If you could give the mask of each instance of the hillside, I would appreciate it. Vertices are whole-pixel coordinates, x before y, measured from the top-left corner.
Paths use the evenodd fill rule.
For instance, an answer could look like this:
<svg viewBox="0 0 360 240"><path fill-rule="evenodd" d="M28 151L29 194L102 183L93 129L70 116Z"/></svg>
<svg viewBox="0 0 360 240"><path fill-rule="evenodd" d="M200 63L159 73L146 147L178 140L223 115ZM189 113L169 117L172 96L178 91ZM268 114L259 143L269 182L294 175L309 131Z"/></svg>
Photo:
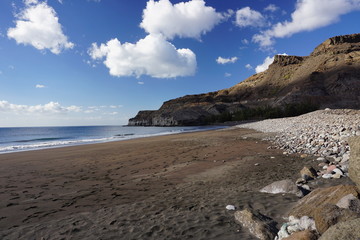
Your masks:
<svg viewBox="0 0 360 240"><path fill-rule="evenodd" d="M360 34L331 37L321 44L307 57L276 55L274 61L266 71L252 76L230 88L204 94L189 95L164 102L160 109L155 111L140 111L137 116L129 120L129 126L161 126L194 125L206 124L211 117L226 113L234 113L246 109L252 109L264 106L279 108L295 104L313 104L320 108L360 108Z"/></svg>

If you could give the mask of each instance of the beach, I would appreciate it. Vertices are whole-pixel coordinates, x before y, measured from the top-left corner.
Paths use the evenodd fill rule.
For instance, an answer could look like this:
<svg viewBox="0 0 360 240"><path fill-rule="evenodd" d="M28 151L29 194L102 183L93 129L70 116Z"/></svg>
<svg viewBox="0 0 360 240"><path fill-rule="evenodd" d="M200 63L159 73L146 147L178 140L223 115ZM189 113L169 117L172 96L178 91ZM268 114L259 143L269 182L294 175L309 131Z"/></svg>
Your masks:
<svg viewBox="0 0 360 240"><path fill-rule="evenodd" d="M235 222L233 212L225 209L229 203L240 209L249 206L281 222L286 213L298 199L295 195L287 194L271 195L259 192L259 189L275 181L289 178L295 181L299 176L300 169L313 161L296 155L284 155L282 151L268 148L272 143L262 140L267 134L240 128L227 129L144 138L124 141L96 144L5 154L0 155L1 168L0 213L0 238L5 239L186 239L255 239L248 231Z"/></svg>

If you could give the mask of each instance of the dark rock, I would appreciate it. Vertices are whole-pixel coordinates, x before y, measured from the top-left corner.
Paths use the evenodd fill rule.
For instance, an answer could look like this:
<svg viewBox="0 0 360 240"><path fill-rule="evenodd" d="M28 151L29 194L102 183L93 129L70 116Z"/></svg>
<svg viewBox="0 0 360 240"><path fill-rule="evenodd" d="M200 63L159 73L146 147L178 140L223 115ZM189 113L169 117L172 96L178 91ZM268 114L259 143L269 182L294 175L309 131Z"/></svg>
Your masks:
<svg viewBox="0 0 360 240"><path fill-rule="evenodd" d="M276 227L276 222L270 218L264 215L257 211L255 211L251 209L246 208L245 210L235 212L235 220L240 223L243 227L248 229L250 232L252 234L258 238L262 240L273 240L277 234L278 230Z"/></svg>

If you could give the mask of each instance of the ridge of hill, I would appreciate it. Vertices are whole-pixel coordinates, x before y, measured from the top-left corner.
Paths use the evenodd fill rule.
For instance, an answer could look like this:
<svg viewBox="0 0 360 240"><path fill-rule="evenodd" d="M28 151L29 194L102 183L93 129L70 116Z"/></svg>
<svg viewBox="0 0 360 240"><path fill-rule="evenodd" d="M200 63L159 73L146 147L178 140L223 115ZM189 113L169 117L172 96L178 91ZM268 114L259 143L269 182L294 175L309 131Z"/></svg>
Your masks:
<svg viewBox="0 0 360 240"><path fill-rule="evenodd" d="M189 95L164 102L158 111L141 111L133 118L129 120L129 126L166 126L189 125L200 125L209 123L209 119L226 114L232 114L249 109L257 109L265 106L270 109L283 109L287 106L309 106L310 111L316 104L316 108L360 108L360 34L353 34L332 37L322 43L308 56L276 55L273 62L266 71L254 75L230 88L203 94Z"/></svg>

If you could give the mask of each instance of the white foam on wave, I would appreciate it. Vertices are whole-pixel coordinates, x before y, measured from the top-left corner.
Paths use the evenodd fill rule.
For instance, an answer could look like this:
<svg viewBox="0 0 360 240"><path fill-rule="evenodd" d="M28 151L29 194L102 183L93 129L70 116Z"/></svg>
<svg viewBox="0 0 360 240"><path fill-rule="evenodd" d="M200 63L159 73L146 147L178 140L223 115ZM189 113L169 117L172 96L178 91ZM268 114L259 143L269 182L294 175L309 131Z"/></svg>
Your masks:
<svg viewBox="0 0 360 240"><path fill-rule="evenodd" d="M108 137L100 138L69 140L47 141L30 144L18 144L14 145L0 146L0 154L6 153L26 151L37 150L49 148L53 148L69 146L73 146L86 144L97 143L128 140L130 139L143 138L157 136L162 136L181 133L186 132L192 132L201 131L205 129L193 129L189 130L185 129L180 129L178 130L172 130L163 132L148 134L128 134L130 135L124 134L124 135Z"/></svg>

